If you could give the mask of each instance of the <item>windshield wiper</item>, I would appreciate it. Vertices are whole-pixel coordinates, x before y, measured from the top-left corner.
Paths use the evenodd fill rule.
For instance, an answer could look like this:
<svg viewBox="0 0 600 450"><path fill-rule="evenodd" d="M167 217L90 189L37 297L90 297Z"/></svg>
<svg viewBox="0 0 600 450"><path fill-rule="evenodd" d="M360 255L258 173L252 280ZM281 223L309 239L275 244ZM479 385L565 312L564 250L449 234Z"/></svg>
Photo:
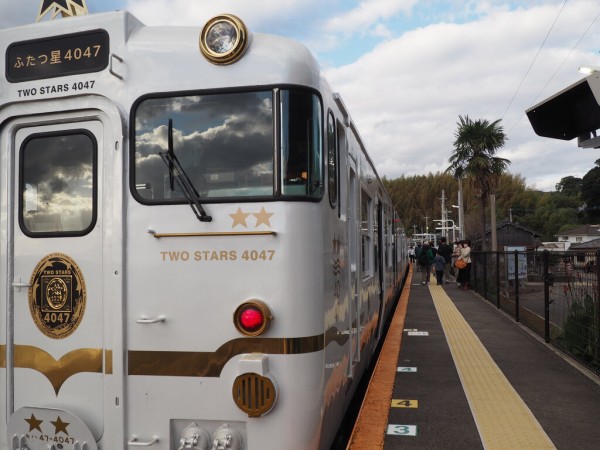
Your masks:
<svg viewBox="0 0 600 450"><path fill-rule="evenodd" d="M168 148L167 152L159 152L159 154L167 166L169 171L169 177L171 190L174 191L174 179L186 198L189 204L199 221L206 222L212 221L212 217L207 214L200 203L199 198L200 196L190 179L179 162L173 150L173 121L169 118L168 131Z"/></svg>

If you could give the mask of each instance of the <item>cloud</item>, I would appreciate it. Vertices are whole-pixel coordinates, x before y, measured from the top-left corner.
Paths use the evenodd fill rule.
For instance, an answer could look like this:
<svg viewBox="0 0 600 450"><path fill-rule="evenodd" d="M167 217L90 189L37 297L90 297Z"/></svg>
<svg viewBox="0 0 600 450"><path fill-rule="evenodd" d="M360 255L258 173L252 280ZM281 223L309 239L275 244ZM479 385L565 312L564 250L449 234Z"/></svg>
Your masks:
<svg viewBox="0 0 600 450"><path fill-rule="evenodd" d="M380 21L388 19L392 16L400 12L409 12L418 0L364 0L354 8L341 14L331 18L325 22L325 29L332 31L342 31L346 33L351 33L371 27Z"/></svg>
<svg viewBox="0 0 600 450"><path fill-rule="evenodd" d="M390 178L446 169L451 152L458 115L495 120L501 118L509 139L503 152L515 159L509 169L551 189L570 170L584 173L593 167L593 162L578 154L575 143L562 143L562 151L544 152L560 144L552 144L534 134L524 114L558 67L563 65L539 99L563 88L580 77L576 70L582 61L598 60L596 56L585 47L597 42L598 25L573 53L570 52L584 30L597 13L597 3L580 1L564 11L527 77L523 79L558 12L558 6L548 5L512 11L497 8L477 20L464 23L439 23L408 31L397 38L382 43L353 63L325 71L335 90L339 91L348 106L380 173ZM564 147L572 149L571 159L575 164L563 165Z"/></svg>
<svg viewBox="0 0 600 450"><path fill-rule="evenodd" d="M501 118L509 139L500 155L512 160L509 170L544 188L552 188L563 176L587 173L599 155L593 151L578 149L574 142L558 142L538 137L533 132L524 113L527 108L581 78L576 69L584 65L599 65L600 19L583 35L598 13L598 2L591 0L523 0L519 1L481 0L343 0L289 0L282 2L267 0L109 0L87 4L92 12L116 8L129 10L147 25L188 25L200 27L212 16L226 11L240 16L252 31L280 34L295 38L306 44L326 68L325 72L335 91L341 92L380 174L390 178L446 169L459 114L494 120ZM39 0L13 1L0 18L0 27L33 23L39 7Z"/></svg>

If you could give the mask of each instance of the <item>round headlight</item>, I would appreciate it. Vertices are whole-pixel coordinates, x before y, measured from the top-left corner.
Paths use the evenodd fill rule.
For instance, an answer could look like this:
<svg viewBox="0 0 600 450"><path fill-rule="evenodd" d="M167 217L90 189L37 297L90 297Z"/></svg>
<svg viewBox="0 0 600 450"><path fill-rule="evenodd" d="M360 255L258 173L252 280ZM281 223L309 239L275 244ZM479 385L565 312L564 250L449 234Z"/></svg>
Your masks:
<svg viewBox="0 0 600 450"><path fill-rule="evenodd" d="M228 14L224 14L215 17L208 21L202 30L200 38L200 48L204 56L210 61L216 64L229 64L235 62L242 55L248 44L248 32L246 27L242 20L233 15Z"/></svg>

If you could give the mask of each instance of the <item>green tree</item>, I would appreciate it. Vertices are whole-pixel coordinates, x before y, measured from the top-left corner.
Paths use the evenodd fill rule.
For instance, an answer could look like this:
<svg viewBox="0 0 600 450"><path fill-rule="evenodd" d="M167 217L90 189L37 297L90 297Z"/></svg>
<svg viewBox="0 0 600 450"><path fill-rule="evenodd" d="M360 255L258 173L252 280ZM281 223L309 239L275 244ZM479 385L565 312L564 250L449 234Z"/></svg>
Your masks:
<svg viewBox="0 0 600 450"><path fill-rule="evenodd" d="M556 184L556 190L566 195L573 196L579 195L581 191L582 183L582 179L572 176L568 176L562 178L560 182Z"/></svg>
<svg viewBox="0 0 600 450"><path fill-rule="evenodd" d="M581 193L581 199L586 202L586 207L585 211L590 221L594 222L600 219L600 159L595 161L596 167L593 168L585 174L582 180Z"/></svg>
<svg viewBox="0 0 600 450"><path fill-rule="evenodd" d="M470 185L477 191L480 207L480 232L482 239L482 249L485 249L485 216L487 199L489 195L493 193L501 176L506 170L511 161L495 156L496 152L503 147L507 139L499 120L492 122L482 119L474 121L467 116L459 116L458 128L455 132L454 151L449 159L450 165L445 172L451 173L456 179L466 177Z"/></svg>

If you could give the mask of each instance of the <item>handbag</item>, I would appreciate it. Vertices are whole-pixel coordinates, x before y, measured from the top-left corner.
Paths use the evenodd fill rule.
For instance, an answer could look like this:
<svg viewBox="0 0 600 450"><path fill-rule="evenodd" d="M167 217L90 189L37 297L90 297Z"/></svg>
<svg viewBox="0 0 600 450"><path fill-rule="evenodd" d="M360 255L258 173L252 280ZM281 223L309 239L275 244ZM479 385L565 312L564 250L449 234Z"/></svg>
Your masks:
<svg viewBox="0 0 600 450"><path fill-rule="evenodd" d="M467 265L467 264L466 260L461 259L457 259L455 262L455 267L457 267L459 269L464 269Z"/></svg>

